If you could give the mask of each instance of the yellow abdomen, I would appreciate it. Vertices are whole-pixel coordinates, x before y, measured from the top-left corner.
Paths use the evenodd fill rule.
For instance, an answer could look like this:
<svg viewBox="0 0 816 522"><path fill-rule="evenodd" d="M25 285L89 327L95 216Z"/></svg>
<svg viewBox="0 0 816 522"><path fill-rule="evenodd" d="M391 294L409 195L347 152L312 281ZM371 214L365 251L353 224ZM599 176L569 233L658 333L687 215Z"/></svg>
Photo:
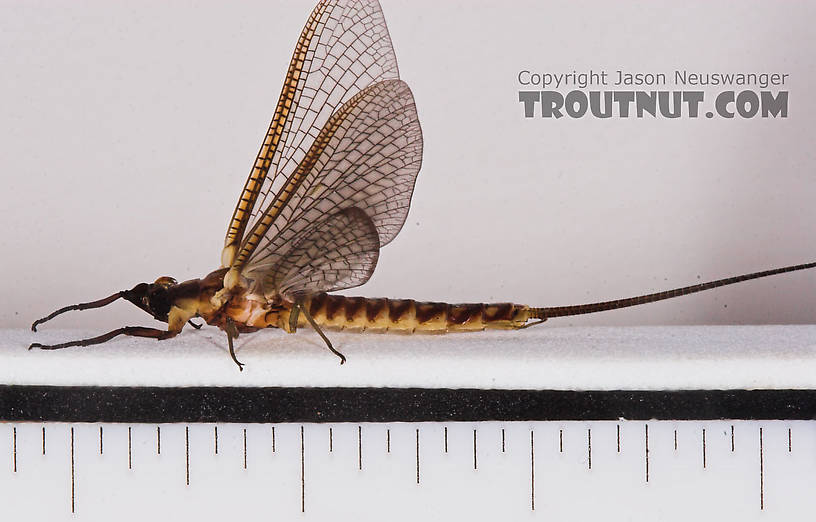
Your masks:
<svg viewBox="0 0 816 522"><path fill-rule="evenodd" d="M361 331L368 330L386 332L390 331L406 333L420 332L427 333L443 333L457 331L478 331L486 329L519 329L531 318L529 307L510 303L490 304L453 304L396 299L351 297L323 294L316 294L303 304L320 327ZM279 318L281 328L289 322L288 312L283 312ZM308 327L307 319L302 314L298 319L298 327Z"/></svg>

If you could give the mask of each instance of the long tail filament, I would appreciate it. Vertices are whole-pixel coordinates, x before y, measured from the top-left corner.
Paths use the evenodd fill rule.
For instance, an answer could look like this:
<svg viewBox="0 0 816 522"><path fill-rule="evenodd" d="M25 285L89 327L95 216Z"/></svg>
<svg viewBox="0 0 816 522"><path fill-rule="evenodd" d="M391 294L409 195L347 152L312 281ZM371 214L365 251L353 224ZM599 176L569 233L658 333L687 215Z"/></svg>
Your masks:
<svg viewBox="0 0 816 522"><path fill-rule="evenodd" d="M816 262L807 263L742 275L655 293L617 300L608 301L577 305L555 307L535 308L530 309L530 318L546 320L550 318L579 315L635 306L673 298L754 279L812 268L816 268Z"/></svg>

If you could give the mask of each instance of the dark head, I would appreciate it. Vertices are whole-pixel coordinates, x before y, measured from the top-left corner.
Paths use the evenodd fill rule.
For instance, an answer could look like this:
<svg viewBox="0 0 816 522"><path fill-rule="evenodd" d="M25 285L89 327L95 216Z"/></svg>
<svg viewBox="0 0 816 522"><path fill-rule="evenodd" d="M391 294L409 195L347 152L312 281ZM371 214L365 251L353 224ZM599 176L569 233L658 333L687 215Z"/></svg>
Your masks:
<svg viewBox="0 0 816 522"><path fill-rule="evenodd" d="M172 277L163 276L159 278L152 284L145 283L141 283L129 290L124 291L122 297L129 301L155 318L160 321L167 322L171 304L170 289L179 283Z"/></svg>

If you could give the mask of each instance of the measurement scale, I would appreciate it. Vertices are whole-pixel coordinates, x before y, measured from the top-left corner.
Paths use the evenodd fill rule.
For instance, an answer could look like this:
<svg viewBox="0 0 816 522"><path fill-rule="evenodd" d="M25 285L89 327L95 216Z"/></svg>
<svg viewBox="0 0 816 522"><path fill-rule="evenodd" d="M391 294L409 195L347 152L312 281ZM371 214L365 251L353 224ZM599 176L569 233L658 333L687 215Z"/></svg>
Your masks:
<svg viewBox="0 0 816 522"><path fill-rule="evenodd" d="M343 519L374 520L385 516L397 520L451 516L487 521L502 516L581 521L592 515L619 518L654 516L662 520L684 520L692 516L725 516L748 520L789 517L814 510L816 503L809 484L816 469L816 424L803 421L599 421L595 422L538 422L301 424L174 424L6 423L0 427L0 439L6 447L0 454L0 485L3 519L95 520L106 516L127 521L176 514L205 519L249 516L253 519Z"/></svg>

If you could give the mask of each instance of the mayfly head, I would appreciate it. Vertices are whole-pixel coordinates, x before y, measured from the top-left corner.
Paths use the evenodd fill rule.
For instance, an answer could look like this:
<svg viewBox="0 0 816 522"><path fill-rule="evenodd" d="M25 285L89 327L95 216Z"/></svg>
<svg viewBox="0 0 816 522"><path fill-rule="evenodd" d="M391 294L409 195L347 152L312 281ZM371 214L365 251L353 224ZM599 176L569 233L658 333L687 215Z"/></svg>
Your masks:
<svg viewBox="0 0 816 522"><path fill-rule="evenodd" d="M168 315L173 301L169 291L179 283L174 278L166 276L161 276L153 284L143 283L138 284L131 289L123 292L123 297L158 320L164 322L168 322Z"/></svg>
<svg viewBox="0 0 816 522"><path fill-rule="evenodd" d="M123 290L100 300L72 305L64 307L34 322L31 327L32 331L37 331L37 326L52 319L57 316L70 311L77 311L100 308L108 305L121 298L126 299L155 318L160 321L167 322L169 313L173 299L171 293L172 289L179 285L175 279L166 276L158 278L153 284L143 283L138 284L129 290ZM36 347L42 345L35 343ZM62 347L64 345L54 345Z"/></svg>

